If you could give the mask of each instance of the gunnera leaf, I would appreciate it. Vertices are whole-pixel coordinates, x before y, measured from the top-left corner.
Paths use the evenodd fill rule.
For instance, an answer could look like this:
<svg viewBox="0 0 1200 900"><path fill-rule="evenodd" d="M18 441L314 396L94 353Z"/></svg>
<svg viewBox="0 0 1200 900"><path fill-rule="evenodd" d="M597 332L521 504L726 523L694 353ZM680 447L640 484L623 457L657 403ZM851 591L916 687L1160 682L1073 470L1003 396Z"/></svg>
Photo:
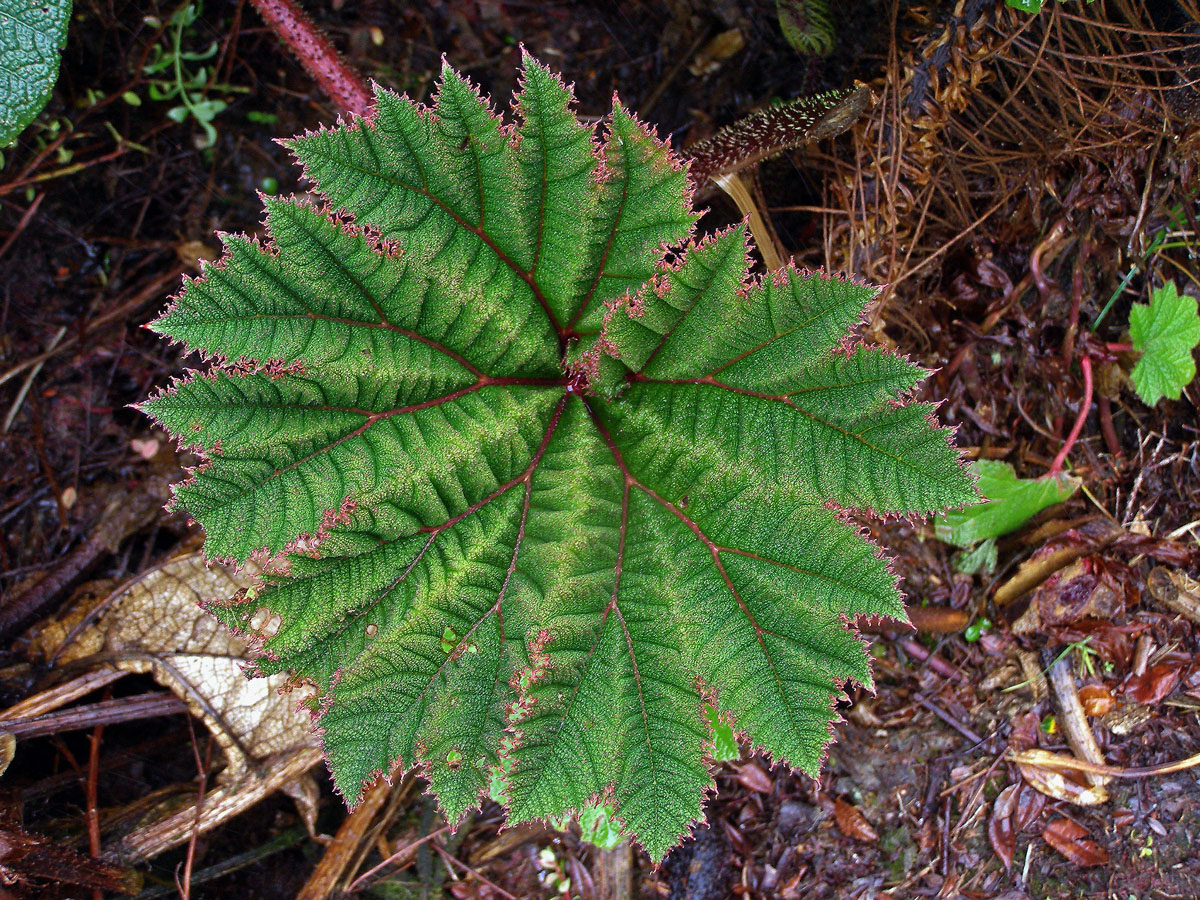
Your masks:
<svg viewBox="0 0 1200 900"><path fill-rule="evenodd" d="M568 87L527 56L512 125L504 123L470 83L446 66L431 108L379 88L374 114L286 142L324 200L265 199L267 243L229 235L221 263L207 265L151 327L213 360L142 404L147 413L206 458L175 498L204 527L209 558L285 557L287 572L211 609L229 626L258 634L260 673L288 672L316 688L324 748L337 786L352 806L374 779L421 765L448 819L454 824L497 782L512 823L610 804L622 826L658 862L702 814L714 735L703 708L716 703L744 738L785 764L816 774L836 716L832 705L845 681L872 684L865 651L848 622L858 615L904 617L893 573L846 514L923 515L976 500L973 485L930 405L905 401L926 373L902 357L856 343L850 335L877 291L858 281L791 268L754 280L744 225L694 243L688 174L669 149L616 99L600 134L577 119Z"/></svg>

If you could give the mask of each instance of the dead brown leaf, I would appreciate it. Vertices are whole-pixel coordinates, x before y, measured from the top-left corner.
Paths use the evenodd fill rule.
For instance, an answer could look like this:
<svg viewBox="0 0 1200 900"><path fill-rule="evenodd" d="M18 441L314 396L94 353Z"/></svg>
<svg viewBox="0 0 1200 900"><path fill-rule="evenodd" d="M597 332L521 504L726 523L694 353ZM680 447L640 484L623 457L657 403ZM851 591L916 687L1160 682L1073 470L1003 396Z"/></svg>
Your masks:
<svg viewBox="0 0 1200 900"><path fill-rule="evenodd" d="M1041 814L1045 806L1045 797L1027 784L1023 782L1005 787L993 803L993 813L988 826L988 837L994 851L1005 865L1006 870L1010 870L1015 847L1017 834L1027 829Z"/></svg>
<svg viewBox="0 0 1200 900"><path fill-rule="evenodd" d="M96 672L147 673L182 699L212 734L226 761L213 789L204 799L199 816L193 806L161 808L158 820L122 838L120 850L126 859L141 860L188 840L195 827L201 834L269 794L292 783L321 759L309 714L298 709L299 696L281 692L287 676L248 679L242 670L247 656L247 641L230 633L200 608L200 601L229 597L252 585L256 571L249 568L240 573L217 565L207 566L199 554L189 554L155 567L119 589L92 625L84 629L46 628L40 638L40 651L60 665L96 659ZM84 616L67 614L66 621L82 624Z"/></svg>
<svg viewBox="0 0 1200 900"><path fill-rule="evenodd" d="M987 830L989 841L995 853L1004 865L1006 870L1010 872L1016 843L1016 836L1012 816L1015 811L1018 785L1009 785L1001 791L993 803L993 809Z"/></svg>
<svg viewBox="0 0 1200 900"><path fill-rule="evenodd" d="M1170 570L1160 566L1153 569L1146 578L1147 591L1162 605L1200 626L1200 583L1183 572Z"/></svg>
<svg viewBox="0 0 1200 900"><path fill-rule="evenodd" d="M1086 556L1070 563L1060 570L1050 575L1038 586L1027 610L1013 625L1013 632L1019 634L1035 633L1087 619L1109 621L1123 614L1127 603L1136 597L1132 574L1126 565L1109 562L1097 556Z"/></svg>
<svg viewBox="0 0 1200 900"><path fill-rule="evenodd" d="M1030 786L1049 797L1081 806L1092 806L1107 802L1108 796L1105 786L1087 784L1078 773L1057 771L1018 761L1017 766L1021 774Z"/></svg>
<svg viewBox="0 0 1200 900"><path fill-rule="evenodd" d="M1103 847L1087 837L1086 829L1071 820L1066 818L1053 821L1043 830L1043 839L1062 855L1077 866L1084 867L1106 865L1109 861L1109 856Z"/></svg>
<svg viewBox="0 0 1200 900"><path fill-rule="evenodd" d="M1094 651L1102 658L1124 668L1132 663L1134 644L1137 638L1151 628L1148 622L1140 621L1118 624L1085 617L1072 624L1049 630L1055 642L1063 645L1085 641L1089 650Z"/></svg>
<svg viewBox="0 0 1200 900"><path fill-rule="evenodd" d="M1105 715L1116 707L1116 701L1111 692L1102 685L1086 685L1078 690L1079 699L1084 712L1089 717L1097 717Z"/></svg>
<svg viewBox="0 0 1200 900"><path fill-rule="evenodd" d="M149 571L124 587L96 623L57 654L59 664L74 662L98 652L110 666L126 672L147 674L184 700L193 714L207 726L225 754L228 766L222 776L226 782L237 782L254 761L299 746L316 746L308 714L297 711L298 696L280 693L287 676L247 679L242 669L247 657L246 640L232 634L200 608L201 601L231 596L252 584L258 570L248 567L239 574L219 565L207 566L199 554L189 554ZM45 647L48 656L57 648Z"/></svg>
<svg viewBox="0 0 1200 900"><path fill-rule="evenodd" d="M745 787L758 793L771 794L774 788L774 783L769 774L757 762L749 761L737 767L736 779Z"/></svg>
<svg viewBox="0 0 1200 900"><path fill-rule="evenodd" d="M1124 684L1123 691L1126 696L1145 706L1151 706L1162 701L1174 690L1180 681L1182 666L1179 662L1164 662L1152 666L1140 675L1130 675Z"/></svg>
<svg viewBox="0 0 1200 900"><path fill-rule="evenodd" d="M1041 815L1046 805L1045 796L1037 791L1027 784L1021 783L1014 818L1014 827L1018 833L1027 831Z"/></svg>
<svg viewBox="0 0 1200 900"><path fill-rule="evenodd" d="M839 798L834 798L834 816L840 831L845 835L856 840L867 842L873 842L878 840L878 834L862 812L855 806Z"/></svg>
<svg viewBox="0 0 1200 900"><path fill-rule="evenodd" d="M740 30L736 29L731 29L718 34L706 43L689 63L688 68L693 75L700 76L713 73L719 69L722 62L741 51L745 46L745 39Z"/></svg>

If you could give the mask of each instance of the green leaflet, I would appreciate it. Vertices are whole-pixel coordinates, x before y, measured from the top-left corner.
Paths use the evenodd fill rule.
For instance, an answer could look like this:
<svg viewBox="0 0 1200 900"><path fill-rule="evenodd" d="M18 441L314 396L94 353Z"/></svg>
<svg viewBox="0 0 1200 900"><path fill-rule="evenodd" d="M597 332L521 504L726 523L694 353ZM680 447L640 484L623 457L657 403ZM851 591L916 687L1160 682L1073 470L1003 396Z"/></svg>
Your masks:
<svg viewBox="0 0 1200 900"><path fill-rule="evenodd" d="M1162 287L1155 289L1149 305L1135 304L1130 310L1130 330L1133 349L1143 352L1130 375L1141 401L1152 406L1164 397L1179 401L1183 390L1196 375L1193 351L1200 342L1200 317L1197 312L1197 299L1187 295L1179 295L1174 282L1166 282Z"/></svg>
<svg viewBox="0 0 1200 900"><path fill-rule="evenodd" d="M1011 464L995 460L980 460L971 465L971 469L978 476L977 488L987 502L965 509L952 511L935 519L935 532L939 539L961 548L969 548L980 542L1000 537L1015 531L1043 509L1069 499L1079 487L1080 480L1065 473L1037 479L1018 479Z"/></svg>
<svg viewBox="0 0 1200 900"><path fill-rule="evenodd" d="M802 54L825 55L832 53L836 40L836 30L827 0L776 0L776 11L782 33L795 50Z"/></svg>
<svg viewBox="0 0 1200 900"><path fill-rule="evenodd" d="M707 706L703 709L705 717L713 731L713 739L710 755L714 762L737 760L740 756L740 750L731 726L720 721L719 712L711 707Z"/></svg>
<svg viewBox="0 0 1200 900"><path fill-rule="evenodd" d="M317 690L326 753L337 785L352 805L372 779L420 764L452 823L490 792L504 799L512 822L606 806L657 862L702 814L714 736L706 703L776 758L815 775L836 717L832 704L845 680L871 684L863 645L845 623L857 615L904 616L888 564L839 510L921 515L975 501L973 485L929 406L904 401L926 373L903 358L850 341L876 289L846 279L789 270L752 282L746 237L739 227L694 245L687 174L665 145L617 103L602 135L578 122L563 82L527 56L513 126L504 126L471 85L447 67L432 110L380 89L374 118L297 137L289 145L330 204L327 211L292 200L267 200L269 245L228 237L222 264L209 265L152 327L214 357L210 373L192 375L147 400L142 409L208 460L177 493L177 502L203 524L210 557L287 554L287 567L253 596L216 598L210 609L230 626L259 633L261 672L288 671Z"/></svg>

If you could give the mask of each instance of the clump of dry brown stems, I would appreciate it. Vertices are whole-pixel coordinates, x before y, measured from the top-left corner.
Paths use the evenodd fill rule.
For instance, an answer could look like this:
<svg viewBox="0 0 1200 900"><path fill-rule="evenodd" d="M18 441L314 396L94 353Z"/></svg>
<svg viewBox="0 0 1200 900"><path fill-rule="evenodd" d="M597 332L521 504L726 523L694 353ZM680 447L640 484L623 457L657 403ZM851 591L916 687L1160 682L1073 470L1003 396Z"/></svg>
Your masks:
<svg viewBox="0 0 1200 900"><path fill-rule="evenodd" d="M949 17L936 24L918 10L907 10L908 30L925 36L892 42L885 77L872 85L880 100L852 133L803 164L822 169L826 186L824 265L888 285L888 296L937 276L950 255L981 239L1036 246L1063 216L1058 242L1096 226L1130 259L1144 250L1153 226L1161 225L1168 201L1195 177L1200 138L1200 11L1195 0L1181 0L1168 24L1157 23L1142 0L1097 0L1088 4L1048 2L1041 15L1029 15L990 1L960 0Z"/></svg>

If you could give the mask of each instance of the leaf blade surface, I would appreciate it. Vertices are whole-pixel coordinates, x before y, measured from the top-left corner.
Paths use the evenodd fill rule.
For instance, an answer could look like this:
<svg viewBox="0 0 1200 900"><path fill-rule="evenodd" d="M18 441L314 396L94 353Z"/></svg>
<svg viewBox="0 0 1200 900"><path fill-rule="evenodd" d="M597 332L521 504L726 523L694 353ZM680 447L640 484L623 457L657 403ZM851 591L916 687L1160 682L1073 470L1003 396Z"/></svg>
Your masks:
<svg viewBox="0 0 1200 900"><path fill-rule="evenodd" d="M569 88L527 56L513 125L505 125L471 84L447 68L432 109L380 90L377 116L298 137L290 145L331 206L267 200L266 241L227 237L225 258L191 281L154 327L214 362L146 401L142 408L205 460L175 497L205 528L209 557L275 556L260 588L210 604L221 621L256 637L260 674L287 672L311 690L335 784L352 805L374 778L419 765L452 823L496 785L513 822L606 807L657 861L686 834L713 785L709 707L775 758L815 774L837 718L833 703L845 682L872 683L862 643L846 623L857 615L904 617L889 563L848 518L855 509L914 515L974 500L973 486L928 405L908 401L926 371L897 355L856 344L852 334L876 290L851 280L790 269L753 281L743 226L686 246L694 224L684 169L653 133L616 101L602 141L575 117Z"/></svg>

